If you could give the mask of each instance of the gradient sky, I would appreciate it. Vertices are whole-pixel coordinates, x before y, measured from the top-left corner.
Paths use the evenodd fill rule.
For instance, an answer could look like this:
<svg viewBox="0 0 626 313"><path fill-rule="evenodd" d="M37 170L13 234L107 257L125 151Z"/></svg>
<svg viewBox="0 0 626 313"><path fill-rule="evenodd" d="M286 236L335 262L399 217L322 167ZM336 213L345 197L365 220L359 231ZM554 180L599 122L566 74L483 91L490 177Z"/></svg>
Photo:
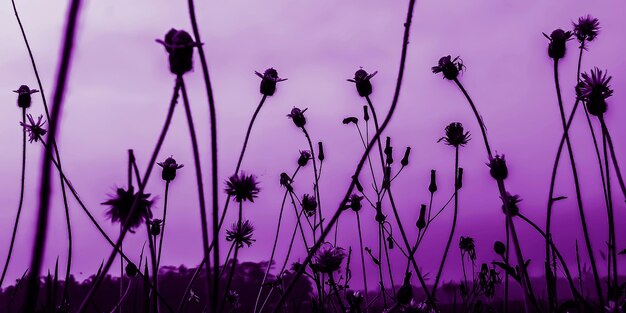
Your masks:
<svg viewBox="0 0 626 313"><path fill-rule="evenodd" d="M420 204L428 202L427 189L430 169L438 169L439 190L434 203L441 205L452 194L453 149L437 142L448 122L461 121L475 137L461 152L461 166L465 168L464 186L461 192L459 223L444 278L450 279L459 273L458 235L475 237L479 262L488 262L496 258L491 248L494 240L504 240L504 217L494 181L489 177L479 129L464 98L454 85L429 71L442 55L460 55L468 69L461 78L484 117L494 150L506 154L510 172L507 187L522 198L521 211L540 225L544 226L550 170L562 131L546 40L542 35L560 27L570 29L572 21L587 13L599 18L603 31L584 56L583 71L595 66L608 69L615 90L606 119L613 134L619 161L626 161L624 96L626 60L623 56L626 3L615 1L438 1L419 0L415 10L404 83L396 114L385 135L392 135L398 161L405 146L412 146L411 164L395 182L395 197L411 238L417 234L414 226ZM220 182L232 174L249 119L259 100L257 71L274 66L282 77L289 78L266 103L256 122L242 169L258 176L262 189L257 202L245 205L244 216L255 223L257 243L240 253L245 260L268 260L282 194L277 175L295 170L298 151L308 147L302 134L285 116L293 106L307 107L308 129L314 141L324 141L327 156L321 182L322 202L327 217L338 205L362 150L355 128L340 124L344 116L360 116L364 99L358 97L353 85L345 81L361 66L370 71L377 70L372 99L381 117L390 105L398 67L406 1L198 1L197 10L217 103ZM85 2L58 140L66 173L109 235L115 237L119 228L106 219L102 203L117 186L126 186L126 150L134 148L142 172L164 120L174 80L168 69L166 51L153 40L162 37L171 27L189 29L187 9L181 2L146 0L127 1L113 0ZM2 211L0 218L0 259L6 255L18 201L21 147L20 113L13 90L23 83L36 88L36 81L9 1L0 6L0 138L0 180ZM163 264L194 266L202 259L199 214L188 129L180 106L159 157L160 161L171 155L186 165L172 185L163 256ZM51 96L66 6L50 1L33 0L17 4L39 67L47 97ZM606 249L606 216L592 142L582 112L578 112L571 133L595 250ZM26 199L8 282L24 272L30 259L42 149L35 143L28 147ZM80 279L92 275L111 249L75 202L70 201L75 248L73 273ZM567 160L563 159L556 194L571 197L554 205L555 240L570 263L575 264L575 241L583 239ZM200 68L186 76L200 141L206 190L210 191L209 123ZM57 256L64 267L66 256L66 232L60 190L56 184L44 267L53 267ZM446 210L431 229L417 261L433 277L451 224L452 211ZM532 260L531 273L540 274L544 248L542 239L524 223L517 222L524 252ZM572 41L561 67L561 80L566 109L573 107L577 42ZM357 242L355 213L347 211L340 220L339 244L345 246ZM376 247L376 225L372 208L363 211L366 246ZM619 238L626 234L623 197L615 184L614 190ZM161 216L164 185L156 171L147 190L160 198L154 213ZM125 249L136 260L146 235L141 232L128 237ZM311 193L312 168L308 167L294 185L298 193ZM36 95L29 113L43 114L41 98ZM287 208L285 235L294 225L293 209ZM285 254L286 235L279 246L279 260ZM355 263L353 285L361 279ZM227 225L235 221L235 215L227 217ZM303 257L301 245L296 256ZM618 249L626 248L618 239ZM597 253L599 264L606 264Z"/></svg>

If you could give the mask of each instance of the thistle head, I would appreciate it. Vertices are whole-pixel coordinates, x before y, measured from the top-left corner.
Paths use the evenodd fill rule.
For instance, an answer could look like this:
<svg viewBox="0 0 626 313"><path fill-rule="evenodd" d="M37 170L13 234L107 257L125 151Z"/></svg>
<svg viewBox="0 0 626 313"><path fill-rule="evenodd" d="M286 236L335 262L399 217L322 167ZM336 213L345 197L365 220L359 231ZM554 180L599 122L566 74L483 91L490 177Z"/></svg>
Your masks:
<svg viewBox="0 0 626 313"><path fill-rule="evenodd" d="M30 107L31 105L32 99L31 95L40 91L36 89L31 89L26 85L21 85L18 89L13 91L14 92L18 94L18 96L17 103L18 107L25 109Z"/></svg>
<svg viewBox="0 0 626 313"><path fill-rule="evenodd" d="M594 18L590 15L588 15L579 17L578 22L573 22L573 26L574 28L573 32L579 42L583 45L585 41L593 41L597 36L600 30L599 21L597 18Z"/></svg>
<svg viewBox="0 0 626 313"><path fill-rule="evenodd" d="M340 269L341 264L346 256L346 254L343 248L334 246L333 245L329 245L323 248L322 248L315 254L313 263L315 270L321 273L330 274Z"/></svg>
<svg viewBox="0 0 626 313"><path fill-rule="evenodd" d="M244 244L249 247L255 241L252 237L254 232L254 228L252 224L248 219L244 221L238 221L237 223L233 223L230 228L226 230L226 241L232 242L240 248L244 246Z"/></svg>
<svg viewBox="0 0 626 313"><path fill-rule="evenodd" d="M370 73L361 68L355 72L353 79L347 79L347 81L355 83L356 88L358 93L361 97L366 97L372 94L372 85L370 81L372 77L374 77L377 73L377 71Z"/></svg>
<svg viewBox="0 0 626 313"><path fill-rule="evenodd" d="M487 164L490 169L490 174L494 179L499 180L505 180L508 176L508 170L505 158L505 156L496 154L495 157L490 157Z"/></svg>
<svg viewBox="0 0 626 313"><path fill-rule="evenodd" d="M43 128L45 122L42 115L39 116L36 123L31 114L28 114L27 117L28 120L26 124L20 121L20 124L28 134L29 138L29 142L36 142L40 140L44 141L42 138L47 132L47 130Z"/></svg>
<svg viewBox="0 0 626 313"><path fill-rule="evenodd" d="M179 169L185 166L182 164L178 164L174 158L170 156L162 162L157 163L162 169L162 179L166 181L166 182L170 182L175 179L178 168Z"/></svg>
<svg viewBox="0 0 626 313"><path fill-rule="evenodd" d="M306 125L306 119L304 115L304 113L307 109L302 110L296 107L293 107L291 111L286 117L290 118L297 127L302 128Z"/></svg>
<svg viewBox="0 0 626 313"><path fill-rule="evenodd" d="M304 212L305 215L310 217L311 216L315 215L316 211L318 205L315 196L312 196L308 194L304 194L301 201L302 208Z"/></svg>
<svg viewBox="0 0 626 313"><path fill-rule="evenodd" d="M469 132L464 131L463 125L458 122L454 122L449 124L449 125L445 127L445 136L439 139L438 142L442 141L446 144L452 146L457 147L466 145L470 139L470 135Z"/></svg>
<svg viewBox="0 0 626 313"><path fill-rule="evenodd" d="M457 56L456 58L452 59L450 55L446 55L448 56L441 57L438 62L438 65L432 67L432 72L436 74L438 73L442 73L444 78L449 80L453 80L457 79L459 74L464 71L465 67L462 60Z"/></svg>
<svg viewBox="0 0 626 313"><path fill-rule="evenodd" d="M599 69L596 67L588 73L582 73L580 82L577 86L576 92L580 100L584 101L589 113L595 116L603 115L607 110L607 106L606 99L614 94L610 86L611 76L607 76L607 72Z"/></svg>
<svg viewBox="0 0 626 313"><path fill-rule="evenodd" d="M293 191L293 187L292 186L293 181L289 175L287 173L283 172L280 175L279 182L281 186L286 188L289 192L292 192Z"/></svg>
<svg viewBox="0 0 626 313"><path fill-rule="evenodd" d="M303 150L301 151L297 162L300 167L303 167L307 165L308 161L312 159L312 155L310 151L308 150Z"/></svg>
<svg viewBox="0 0 626 313"><path fill-rule="evenodd" d="M548 51L548 55L555 60L561 59L565 56L566 50L566 43L570 40L572 36L572 32L568 31L565 31L561 29L556 29L549 36L543 32L543 35L549 40Z"/></svg>
<svg viewBox="0 0 626 313"><path fill-rule="evenodd" d="M113 223L122 223L120 224L128 223L128 228L131 233L145 221L150 219L152 216L151 208L155 201L150 199L150 194L139 193L134 193L134 189L131 185L128 189L118 188L116 194L111 196L110 199L101 204L110 206L106 213ZM134 212L131 211L136 198L137 202Z"/></svg>
<svg viewBox="0 0 626 313"><path fill-rule="evenodd" d="M260 191L258 184L255 176L251 174L247 175L243 172L240 174L231 176L226 182L226 186L227 186L225 190L228 195L234 198L235 201L240 203L246 201L254 202L254 197L255 199Z"/></svg>
<svg viewBox="0 0 626 313"><path fill-rule="evenodd" d="M363 197L356 194L353 194L349 197L347 205L352 211L356 212L360 211L362 207L362 203Z"/></svg>
<svg viewBox="0 0 626 313"><path fill-rule="evenodd" d="M277 71L273 68L267 68L262 75L260 72L255 71L255 74L262 79L260 86L260 93L266 96L271 96L275 95L277 83L287 80L286 78L280 78Z"/></svg>

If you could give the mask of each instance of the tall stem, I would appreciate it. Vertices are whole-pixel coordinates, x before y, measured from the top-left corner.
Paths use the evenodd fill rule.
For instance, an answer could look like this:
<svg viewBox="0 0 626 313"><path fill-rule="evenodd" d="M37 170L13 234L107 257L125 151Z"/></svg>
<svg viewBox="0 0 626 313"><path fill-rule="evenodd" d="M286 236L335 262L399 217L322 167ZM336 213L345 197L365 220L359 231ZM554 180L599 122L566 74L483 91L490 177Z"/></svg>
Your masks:
<svg viewBox="0 0 626 313"><path fill-rule="evenodd" d="M362 235L360 216L358 210L356 213L358 231L359 235L360 253L361 259L362 271L364 287L364 297L366 305L365 308L366 313L368 309L367 303L368 304L369 304L368 295L367 274L365 264L364 249Z"/></svg>
<svg viewBox="0 0 626 313"><path fill-rule="evenodd" d="M169 179L166 183L164 196L163 213L162 223L163 227L162 226L161 233L159 243L158 253L157 260L157 268L160 267L160 264L162 252L163 240L165 232L166 220L166 216L168 204L169 188L170 183Z"/></svg>
<svg viewBox="0 0 626 313"><path fill-rule="evenodd" d="M440 264L432 291L433 298L436 296L436 292L441 276L444 267L448 252L452 242L457 222L458 212L458 184L459 180L458 176L459 164L459 148L457 145L455 148L455 161L454 174L455 188L456 190L454 194L454 209L453 220L451 229L443 256Z"/></svg>
<svg viewBox="0 0 626 313"><path fill-rule="evenodd" d="M314 174L315 180L314 191L316 195L318 205L319 223L320 231L322 232L324 231L323 222L322 207L319 189L319 179L317 167L316 163L317 163L315 156L315 151L314 151L311 139L305 127L302 127L302 130L308 142L311 154L311 161L313 164ZM313 234L315 234L316 228L317 230L317 225L314 226Z"/></svg>
<svg viewBox="0 0 626 313"><path fill-rule="evenodd" d="M602 307L604 302L602 292L599 276L591 243L583 206L578 175L573 153L572 147L567 128L560 88L558 70L558 59L554 59L554 73L555 85L562 124L565 136L567 148L571 166L575 189L577 204L583 230L583 233L594 277L598 299Z"/></svg>
<svg viewBox="0 0 626 313"><path fill-rule="evenodd" d="M224 295L221 302L219 311L217 312L222 312L224 308L225 304L225 300L228 296L232 282L234 274L235 269L238 262L238 254L242 243L237 242L233 241L235 246L234 251L234 255L232 260L232 264L225 287ZM241 234L241 229L243 221L242 220L242 208L243 202L239 202L239 208L237 224L237 232Z"/></svg>
<svg viewBox="0 0 626 313"><path fill-rule="evenodd" d="M27 293L22 311L27 312L34 311L37 302L39 285L39 277L41 270L47 233L50 202L52 162L52 154L49 148L44 151L40 185L40 191L37 223L27 287ZM75 32L80 11L81 0L71 0L69 7L58 72L56 80L56 85L53 97L52 106L49 122L48 142L54 142L59 128L59 122L62 110L64 94L69 74L70 67L74 42Z"/></svg>
<svg viewBox="0 0 626 313"><path fill-rule="evenodd" d="M21 180L19 202L13 229L9 248L7 258L6 258L1 277L0 278L0 288L5 278L5 277L11 258L15 242L18 227L23 205L24 193L25 182L26 152L26 131L24 127L22 127L23 138L22 139L22 155L21 176ZM25 124L26 122L26 108L22 108L22 123Z"/></svg>
<svg viewBox="0 0 626 313"><path fill-rule="evenodd" d="M613 143L612 138L609 131L603 116L600 114L599 119L602 127L605 134L611 156L611 158L621 190L625 199L626 197L626 185L623 178L616 155Z"/></svg>
<svg viewBox="0 0 626 313"><path fill-rule="evenodd" d="M214 242L213 261L215 265L213 271L215 278L219 273L219 227L218 222L219 218L218 189L218 166L217 143L217 128L215 104L209 73L208 67L204 51L202 45L198 45L198 49L208 101L210 122L211 148L211 168L212 214L213 234ZM190 19L196 43L202 43L195 13L194 0L188 0L188 4ZM212 312L216 312L217 306L219 281L214 278L212 289ZM209 284L211 283L211 275L207 275L207 279ZM207 269L211 268L207 265Z"/></svg>

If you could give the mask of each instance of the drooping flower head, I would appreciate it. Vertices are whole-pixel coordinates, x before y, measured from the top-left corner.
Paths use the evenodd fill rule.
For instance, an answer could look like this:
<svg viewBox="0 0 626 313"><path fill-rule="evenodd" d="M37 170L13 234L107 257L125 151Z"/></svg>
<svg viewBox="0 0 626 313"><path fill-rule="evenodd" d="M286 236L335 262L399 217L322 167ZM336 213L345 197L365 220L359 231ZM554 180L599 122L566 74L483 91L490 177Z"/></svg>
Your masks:
<svg viewBox="0 0 626 313"><path fill-rule="evenodd" d="M258 183L255 176L251 174L247 175L243 172L240 174L231 176L226 182L226 186L227 186L225 190L227 194L235 199L235 201L240 203L246 201L254 202L254 198L257 197L260 190Z"/></svg>
<svg viewBox="0 0 626 313"><path fill-rule="evenodd" d="M462 124L458 122L454 122L445 127L445 137L440 138L437 142L444 141L448 145L456 147L463 146L470 140L470 136L469 132L465 132Z"/></svg>
<svg viewBox="0 0 626 313"><path fill-rule="evenodd" d="M245 220L242 224L242 222L233 223L230 229L226 230L226 241L233 242L240 248L245 244L249 247L256 240L252 239L254 228L252 224L249 220Z"/></svg>
<svg viewBox="0 0 626 313"><path fill-rule="evenodd" d="M102 203L104 205L108 205L109 209L106 213L113 223L120 223L123 225L128 219L128 227L129 231L134 233L134 229L141 225L144 221L149 220L152 216L151 208L154 202L154 200L149 199L150 194L141 193L134 193L134 189L131 185L128 189L118 188L115 196L114 194L109 200ZM131 210L136 197L137 199L137 204L134 211L131 216Z"/></svg>
<svg viewBox="0 0 626 313"><path fill-rule="evenodd" d="M302 150L301 152L300 150L300 155L297 162L299 166L303 167L307 165L308 161L313 158L312 157L311 152L308 150Z"/></svg>
<svg viewBox="0 0 626 313"><path fill-rule="evenodd" d="M513 217L518 215L519 213L519 208L517 204L522 201L522 200L519 195L511 195L511 194L507 192L506 195L505 199L501 199L503 202L502 209L503 213L507 214L506 209L507 206L508 208L509 214ZM506 203L506 207L505 208L504 202Z"/></svg>
<svg viewBox="0 0 626 313"><path fill-rule="evenodd" d="M316 212L317 207L318 205L315 196L312 196L308 194L304 194L301 201L303 210L305 215L311 217L309 216L313 216Z"/></svg>
<svg viewBox="0 0 626 313"><path fill-rule="evenodd" d="M302 110L296 107L293 107L292 111L286 116L291 119L296 126L300 128L304 127L306 124L306 119L304 115L304 113L307 109Z"/></svg>
<svg viewBox="0 0 626 313"><path fill-rule="evenodd" d="M346 256L346 254L343 248L330 245L328 245L317 252L314 257L314 263L312 264L317 271L321 273L330 274L340 269L340 267L343 260Z"/></svg>
<svg viewBox="0 0 626 313"><path fill-rule="evenodd" d="M432 67L432 72L436 74L438 73L442 73L445 79L452 80L456 79L461 72L465 69L463 62L458 55L456 58L452 59L450 55L446 55L448 56L441 57L438 62L437 66Z"/></svg>
<svg viewBox="0 0 626 313"><path fill-rule="evenodd" d="M38 118L36 123L31 114L27 115L28 121L25 125L22 121L20 124L29 135L29 142L36 142L43 139L42 138L47 132L47 130L43 128L45 121L43 121L43 117L41 114Z"/></svg>
<svg viewBox="0 0 626 313"><path fill-rule="evenodd" d="M355 83L358 94L362 97L369 96L372 92L372 85L370 81L372 77L373 77L377 74L377 70L371 74L361 68L355 72L353 79L347 79L347 81Z"/></svg>
<svg viewBox="0 0 626 313"><path fill-rule="evenodd" d="M262 79L260 86L260 93L267 96L273 96L276 91L276 87L277 83L287 80L286 78L280 78L277 71L273 68L267 68L262 75L260 72L255 71L255 74Z"/></svg>
<svg viewBox="0 0 626 313"><path fill-rule="evenodd" d="M499 180L505 180L508 176L508 170L505 158L505 156L496 154L495 157L490 157L489 162L487 164L490 169L490 174L494 179Z"/></svg>
<svg viewBox="0 0 626 313"><path fill-rule="evenodd" d="M17 102L18 107L23 108L25 109L30 107L31 105L32 100L31 95L40 91L36 89L31 89L26 85L21 85L18 89L13 91L13 92L18 93L18 97Z"/></svg>
<svg viewBox="0 0 626 313"><path fill-rule="evenodd" d="M192 70L193 64L193 48L200 46L202 44L194 42L194 41L190 34L183 30L177 30L173 28L164 36L164 40L158 39L156 41L164 46L169 55L170 70L173 74L182 75Z"/></svg>
<svg viewBox="0 0 626 313"><path fill-rule="evenodd" d="M585 41L593 41L598 34L600 28L598 19L594 18L590 15L589 15L579 17L578 22L573 22L573 26L574 28L573 32L576 37L581 44Z"/></svg>
<svg viewBox="0 0 626 313"><path fill-rule="evenodd" d="M563 58L565 56L566 48L566 43L570 40L572 36L572 32L568 31L565 31L561 29L557 29L552 32L550 36L544 33L542 34L549 40L548 51L548 56L556 60Z"/></svg>
<svg viewBox="0 0 626 313"><path fill-rule="evenodd" d="M461 236L460 238L459 247L462 253L467 253L472 261L476 259L475 245L474 240L473 238L468 236L468 237Z"/></svg>
<svg viewBox="0 0 626 313"><path fill-rule="evenodd" d="M168 157L165 161L157 163L162 169L162 179L168 182L169 182L175 179L177 170L183 167L185 165L181 164L178 164L174 158L172 157Z"/></svg>
<svg viewBox="0 0 626 313"><path fill-rule="evenodd" d="M582 79L577 88L577 94L580 100L584 101L590 114L597 116L604 114L607 109L606 98L613 96L613 90L611 89L609 84L612 78L611 76L607 76L607 72L599 69L596 67L590 71L590 74L586 73L581 74Z"/></svg>

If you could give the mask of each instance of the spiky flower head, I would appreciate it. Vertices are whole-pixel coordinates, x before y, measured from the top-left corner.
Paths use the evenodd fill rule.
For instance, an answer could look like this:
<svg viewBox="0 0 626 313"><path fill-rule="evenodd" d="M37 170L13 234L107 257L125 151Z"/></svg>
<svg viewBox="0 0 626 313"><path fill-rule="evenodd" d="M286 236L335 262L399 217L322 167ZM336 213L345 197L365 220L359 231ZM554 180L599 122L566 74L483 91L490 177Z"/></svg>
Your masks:
<svg viewBox="0 0 626 313"><path fill-rule="evenodd" d="M464 131L463 125L458 122L453 122L449 124L449 125L445 127L445 136L439 139L438 142L442 141L446 144L452 146L457 147L466 145L470 139L470 135L469 132Z"/></svg>
<svg viewBox="0 0 626 313"><path fill-rule="evenodd" d="M543 35L549 40L548 51L548 55L555 60L561 59L565 56L566 48L566 43L570 40L572 36L572 32L568 31L565 31L561 29L556 29L549 36L543 32Z"/></svg>
<svg viewBox="0 0 626 313"><path fill-rule="evenodd" d="M301 201L303 211L306 216L312 216L316 213L317 205L318 207L317 201L315 197L308 194L304 194Z"/></svg>
<svg viewBox="0 0 626 313"><path fill-rule="evenodd" d="M202 44L194 42L194 41L190 34L183 30L177 30L173 28L166 33L164 40L158 39L156 41L164 46L169 55L170 70L173 74L182 75L192 70L193 64L193 48L200 46Z"/></svg>
<svg viewBox="0 0 626 313"><path fill-rule="evenodd" d="M26 109L27 108L31 106L32 99L31 95L40 91L36 89L31 89L26 85L21 85L18 89L13 91L13 92L18 93L18 97L17 102L18 107Z"/></svg>
<svg viewBox="0 0 626 313"><path fill-rule="evenodd" d="M348 207L355 212L357 212L361 210L362 206L362 201L363 197L356 194L352 194L349 198L347 204Z"/></svg>
<svg viewBox="0 0 626 313"><path fill-rule="evenodd" d="M110 206L106 213L113 223L121 223L123 226L128 220L128 228L130 232L134 233L135 228L141 225L144 221L149 220L152 216L151 208L155 201L150 199L150 194L140 193L135 193L132 185L128 189L118 188L117 189L116 195L112 195L110 199L101 204ZM131 216L131 210L135 201L137 198L137 203L134 211Z"/></svg>
<svg viewBox="0 0 626 313"><path fill-rule="evenodd" d="M361 68L355 72L353 79L347 79L347 81L355 83L358 94L362 97L368 97L372 92L372 85L370 81L372 77L373 77L377 74L377 70L371 74Z"/></svg>
<svg viewBox="0 0 626 313"><path fill-rule="evenodd" d="M505 158L505 156L496 154L495 157L490 157L487 165L490 169L490 174L494 179L499 180L505 180L508 176L508 170Z"/></svg>
<svg viewBox="0 0 626 313"><path fill-rule="evenodd" d="M578 22L573 22L573 26L574 28L573 32L576 37L581 44L587 41L593 41L597 36L600 28L598 19L594 18L590 15L589 15L579 17Z"/></svg>
<svg viewBox="0 0 626 313"><path fill-rule="evenodd" d="M472 237L466 236L468 237L461 236L460 238L459 247L462 253L467 253L472 261L476 259L475 245L474 240Z"/></svg>
<svg viewBox="0 0 626 313"><path fill-rule="evenodd" d="M300 155L297 162L299 166L303 167L307 165L308 161L312 159L312 155L310 151L308 150L302 150L301 152L300 150Z"/></svg>
<svg viewBox="0 0 626 313"><path fill-rule="evenodd" d="M168 182L169 182L175 179L177 170L185 166L182 164L178 164L174 158L170 156L165 161L157 163L162 169L162 179Z"/></svg>
<svg viewBox="0 0 626 313"><path fill-rule="evenodd" d="M276 87L277 83L287 80L286 78L280 78L277 71L273 68L267 68L262 75L259 71L255 71L255 74L262 79L260 86L260 93L266 96L273 96L276 91Z"/></svg>
<svg viewBox="0 0 626 313"><path fill-rule="evenodd" d="M29 142L36 142L43 139L42 138L47 132L47 130L43 128L45 122L42 115L39 116L36 123L31 114L27 115L28 122L25 124L21 121L20 124L29 135Z"/></svg>
<svg viewBox="0 0 626 313"><path fill-rule="evenodd" d="M327 274L331 274L339 269L343 260L347 256L343 248L334 246L332 245L328 245L317 252L314 257L314 268L319 272Z"/></svg>
<svg viewBox="0 0 626 313"><path fill-rule="evenodd" d="M302 110L296 107L293 107L289 114L286 116L291 119L296 126L300 128L304 127L306 124L306 119L304 115L304 113L307 109Z"/></svg>
<svg viewBox="0 0 626 313"><path fill-rule="evenodd" d="M511 195L511 194L507 192L506 195L505 199L501 199L503 202L502 209L505 214L507 213L505 208L508 208L509 214L513 217L518 215L519 213L519 208L517 204L522 201L522 200L519 195ZM506 207L505 206L506 203Z"/></svg>
<svg viewBox="0 0 626 313"><path fill-rule="evenodd" d="M438 62L438 65L432 67L432 72L436 74L438 73L442 73L444 78L450 80L455 80L458 76L465 68L462 59L458 56L452 59L450 55L446 55L448 56L441 57Z"/></svg>
<svg viewBox="0 0 626 313"><path fill-rule="evenodd" d="M612 78L611 76L607 76L607 72L605 72L596 67L590 71L590 74L586 73L582 73L581 76L582 80L577 87L577 94L580 100L584 101L590 114L595 116L599 116L605 113L607 109L606 99L614 94L609 84Z"/></svg>
<svg viewBox="0 0 626 313"><path fill-rule="evenodd" d="M256 176L252 175L253 174L247 175L242 172L238 175L236 174L230 177L226 182L226 186L225 190L227 194L235 199L235 201L240 203L246 201L254 202L254 198L258 196L260 189L256 180Z"/></svg>
<svg viewBox="0 0 626 313"><path fill-rule="evenodd" d="M226 240L235 244L240 248L245 244L249 247L255 240L251 237L253 236L254 228L252 224L249 220L246 220L242 223L241 221L232 224L230 229L226 230Z"/></svg>

